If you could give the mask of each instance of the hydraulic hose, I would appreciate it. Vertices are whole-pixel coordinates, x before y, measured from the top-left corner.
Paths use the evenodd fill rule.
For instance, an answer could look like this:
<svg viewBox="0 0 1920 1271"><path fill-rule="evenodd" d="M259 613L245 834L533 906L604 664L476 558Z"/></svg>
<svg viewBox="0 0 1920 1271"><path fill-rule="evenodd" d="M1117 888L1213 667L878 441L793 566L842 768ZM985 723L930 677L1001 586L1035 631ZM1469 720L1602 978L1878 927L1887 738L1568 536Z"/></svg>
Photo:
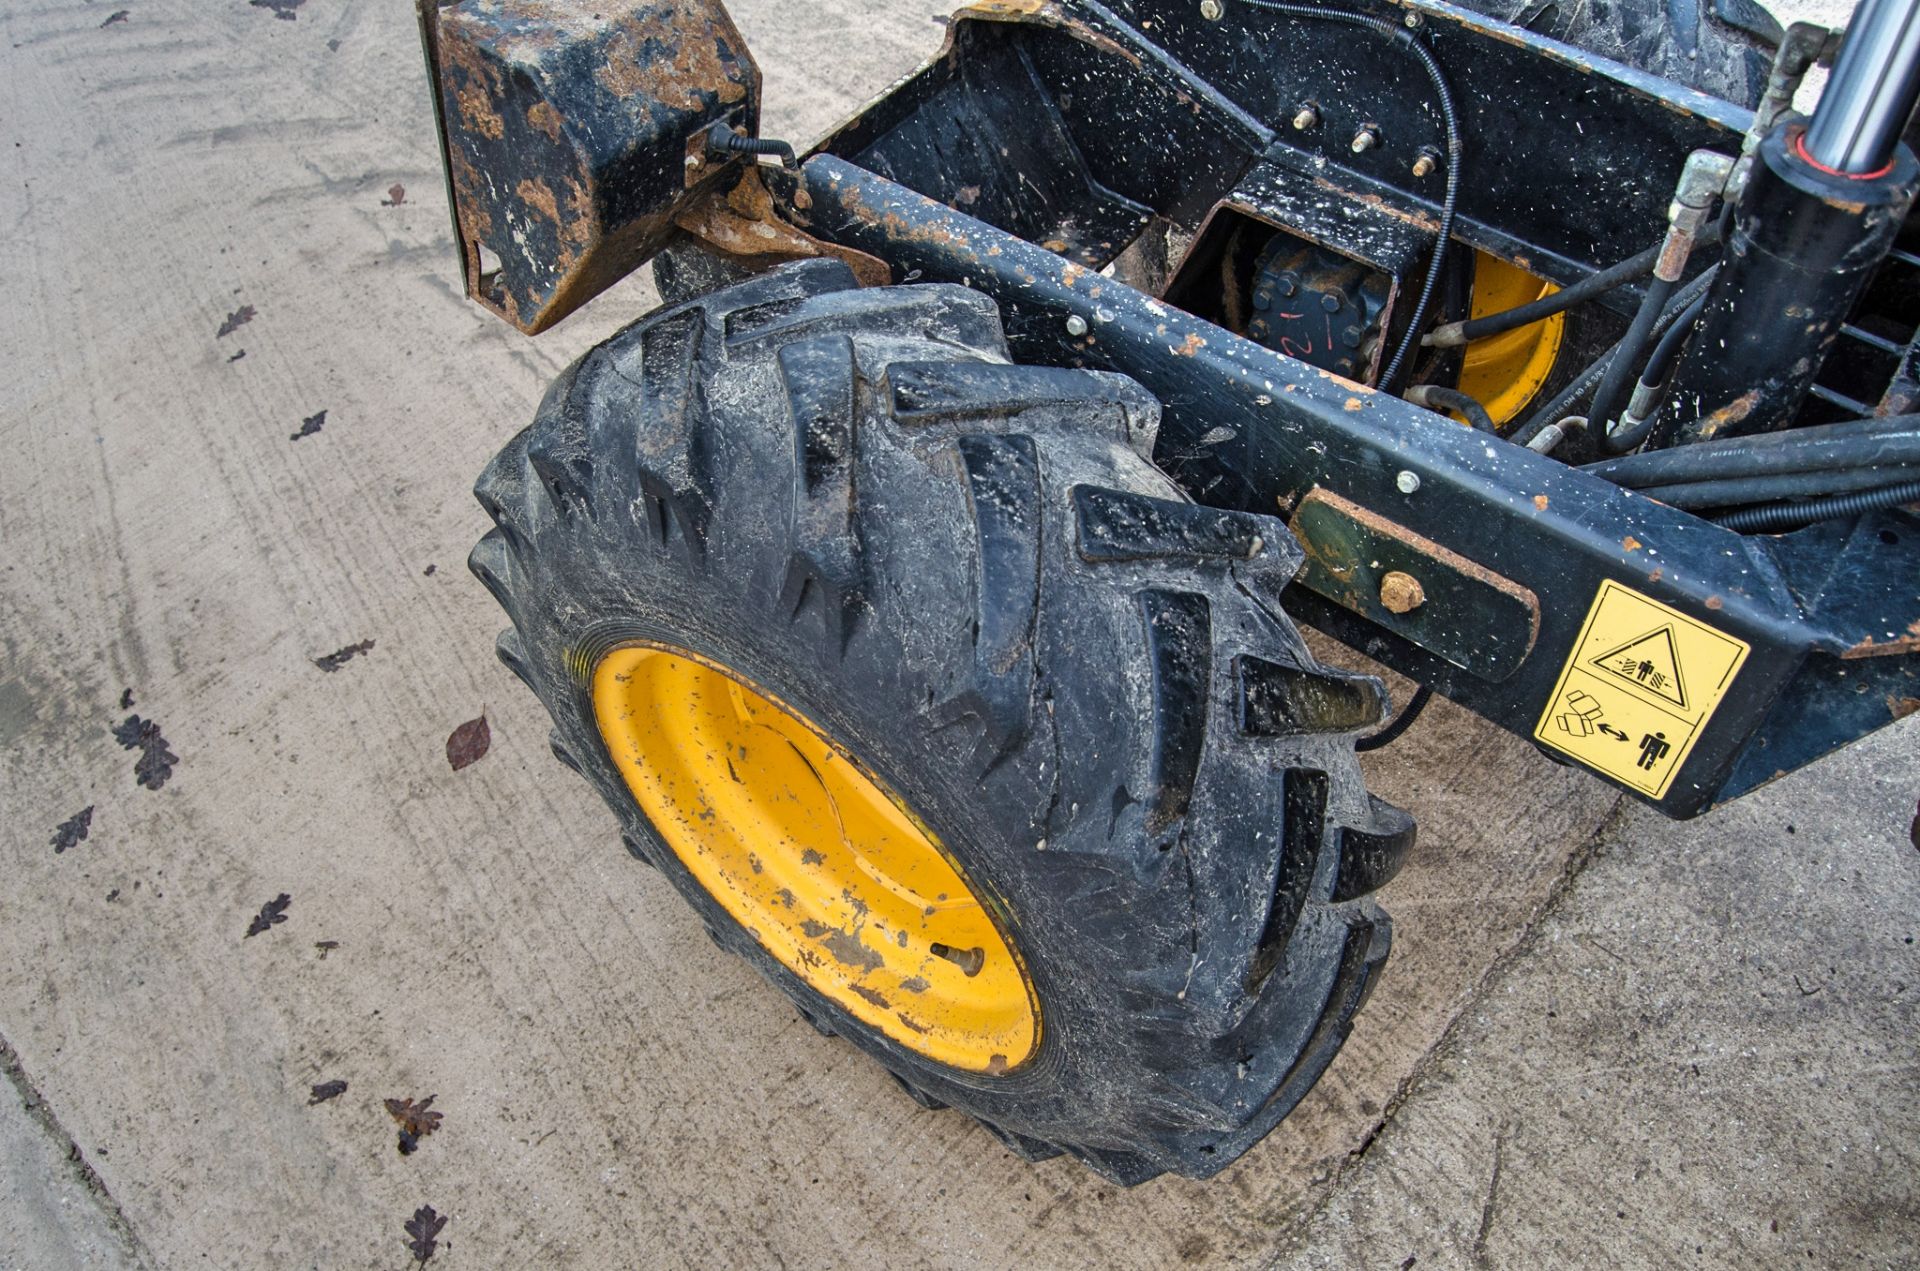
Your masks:
<svg viewBox="0 0 1920 1271"><path fill-rule="evenodd" d="M1868 469L1795 472L1725 478L1642 488L1639 492L1670 506L1690 510L1739 507L1797 499L1824 497L1875 489L1908 480L1920 480L1920 466L1903 465Z"/></svg>
<svg viewBox="0 0 1920 1271"><path fill-rule="evenodd" d="M1718 518L1717 523L1723 527L1743 532L1767 532L1792 528L1825 520L1857 515L1920 501L1920 479L1864 492L1840 495L1801 503L1781 503L1741 509Z"/></svg>
<svg viewBox="0 0 1920 1271"><path fill-rule="evenodd" d="M1544 320L1652 274L1664 246L1658 243L1642 252L1535 301L1481 317L1443 325L1424 337L1421 344L1428 347L1455 347ZM1702 230L1697 243L1698 248L1711 248L1720 242L1720 226L1716 223Z"/></svg>
<svg viewBox="0 0 1920 1271"><path fill-rule="evenodd" d="M1416 385L1402 394L1407 400L1417 405L1431 409L1456 411L1467 418L1472 427L1480 431L1498 433L1497 426L1485 406L1469 394L1448 387L1432 385Z"/></svg>
<svg viewBox="0 0 1920 1271"><path fill-rule="evenodd" d="M1422 287L1402 338L1375 386L1382 391L1391 391L1417 346L1440 279L1450 243L1458 199L1463 143L1454 98L1445 74L1434 54L1409 29L1384 19L1338 9L1274 0L1243 0L1247 5L1302 20L1330 22L1374 31L1418 60L1431 83L1444 126L1447 142L1445 187L1435 243Z"/></svg>
<svg viewBox="0 0 1920 1271"><path fill-rule="evenodd" d="M1601 448L1609 453L1619 453L1632 448L1628 443L1630 432L1616 439L1609 431L1649 341L1655 338L1655 326L1673 294L1675 283L1656 277L1648 286L1641 305L1599 383L1589 413Z"/></svg>
<svg viewBox="0 0 1920 1271"><path fill-rule="evenodd" d="M1508 440L1526 446L1547 427L1576 412L1574 408L1592 391L1624 344L1624 339L1604 353L1546 404L1538 409L1517 429L1508 435ZM1696 299L1706 294L1716 271L1717 265L1681 287L1655 327L1656 335L1664 335Z"/></svg>
<svg viewBox="0 0 1920 1271"><path fill-rule="evenodd" d="M1586 465L1582 470L1628 488L1647 488L1692 482L1802 472L1831 471L1920 462L1920 415L1901 415L1798 429L1788 432L1726 439L1622 457Z"/></svg>

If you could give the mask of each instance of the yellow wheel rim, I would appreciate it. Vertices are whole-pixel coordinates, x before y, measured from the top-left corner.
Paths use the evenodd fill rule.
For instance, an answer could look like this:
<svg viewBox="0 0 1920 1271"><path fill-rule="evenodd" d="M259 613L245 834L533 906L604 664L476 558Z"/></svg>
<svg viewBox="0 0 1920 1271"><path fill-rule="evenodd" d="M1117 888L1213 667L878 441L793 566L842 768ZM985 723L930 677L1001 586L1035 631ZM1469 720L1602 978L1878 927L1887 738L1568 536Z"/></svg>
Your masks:
<svg viewBox="0 0 1920 1271"><path fill-rule="evenodd" d="M1024 967L976 892L930 830L890 791L800 714L733 672L681 648L631 643L604 654L592 673L592 698L600 733L633 794L657 832L695 879L786 968L859 1020L913 1051L954 1068L996 1074L1017 1067L1037 1049L1041 1029L1037 1001Z"/></svg>
<svg viewBox="0 0 1920 1271"><path fill-rule="evenodd" d="M1458 388L1483 404L1496 424L1505 424L1520 414L1545 385L1559 355L1565 328L1564 314L1467 344ZM1550 283L1496 257L1480 251L1476 256L1470 313L1475 318L1501 312L1552 294L1557 289Z"/></svg>

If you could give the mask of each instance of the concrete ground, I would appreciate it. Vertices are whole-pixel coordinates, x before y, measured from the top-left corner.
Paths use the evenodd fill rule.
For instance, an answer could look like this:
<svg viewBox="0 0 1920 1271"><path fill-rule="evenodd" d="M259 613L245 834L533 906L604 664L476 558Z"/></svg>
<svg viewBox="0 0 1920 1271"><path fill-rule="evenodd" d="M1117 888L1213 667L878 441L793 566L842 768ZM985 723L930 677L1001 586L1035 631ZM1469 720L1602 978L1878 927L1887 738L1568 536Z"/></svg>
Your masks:
<svg viewBox="0 0 1920 1271"><path fill-rule="evenodd" d="M17 1096L0 1099L0 1266L401 1266L404 1222L425 1204L445 1216L444 1265L898 1267L1915 1265L1920 1069L1912 1050L1920 986L1915 719L1697 823L1671 826L1445 705L1370 764L1377 788L1422 818L1418 858L1383 895L1396 920L1395 961L1332 1071L1291 1121L1219 1179L1116 1190L1068 1161L1023 1165L962 1116L920 1110L844 1044L817 1036L756 976L716 951L664 883L626 858L603 807L547 756L545 714L491 656L500 615L461 563L485 522L467 486L565 362L652 303L644 282L625 284L554 335L530 342L460 299L410 6L353 0L37 0L0 10L0 187L4 467L0 467L0 1065ZM739 0L733 8L767 74L769 134L813 137L935 47L931 2ZM405 1157L381 1101L431 1095L446 1120ZM159 726L135 750L178 762L158 790L143 787L113 729L133 713ZM458 773L443 758L448 731L485 711L492 752ZM87 837L56 853L55 828L91 807ZM285 893L284 921L244 937L260 908ZM372 645L328 673L314 659L366 640Z"/></svg>

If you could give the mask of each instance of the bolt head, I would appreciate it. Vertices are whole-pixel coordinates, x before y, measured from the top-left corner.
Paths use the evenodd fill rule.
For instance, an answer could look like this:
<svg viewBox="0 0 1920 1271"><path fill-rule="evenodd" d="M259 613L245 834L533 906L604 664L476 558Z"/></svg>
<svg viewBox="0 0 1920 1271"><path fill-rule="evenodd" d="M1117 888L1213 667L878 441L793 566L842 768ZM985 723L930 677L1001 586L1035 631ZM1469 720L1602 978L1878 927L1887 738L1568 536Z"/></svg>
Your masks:
<svg viewBox="0 0 1920 1271"><path fill-rule="evenodd" d="M1410 470L1400 470L1396 476L1395 481L1396 488L1402 493L1410 495L1418 491L1421 485L1420 477Z"/></svg>
<svg viewBox="0 0 1920 1271"><path fill-rule="evenodd" d="M1069 335L1075 337L1085 336L1089 328L1086 320L1078 314L1068 315L1065 321L1065 328Z"/></svg>
<svg viewBox="0 0 1920 1271"><path fill-rule="evenodd" d="M1302 106L1294 115L1291 122L1294 129L1298 131L1307 131L1317 126L1320 120L1318 111L1310 106Z"/></svg>
<svg viewBox="0 0 1920 1271"><path fill-rule="evenodd" d="M1202 17L1209 21L1219 21L1224 14L1224 7L1220 0L1201 0L1199 8Z"/></svg>
<svg viewBox="0 0 1920 1271"><path fill-rule="evenodd" d="M1412 174L1417 178L1424 178L1431 175L1435 170L1437 165L1433 157L1429 154L1423 153L1416 158L1412 166Z"/></svg>
<svg viewBox="0 0 1920 1271"><path fill-rule="evenodd" d="M1404 20L1404 24L1407 28L1416 29L1420 27L1423 23L1423 17L1418 11L1410 11L1405 14Z"/></svg>
<svg viewBox="0 0 1920 1271"><path fill-rule="evenodd" d="M1351 150L1356 154L1365 152L1375 147L1379 140L1379 132L1371 126L1366 126L1356 132L1350 144Z"/></svg>

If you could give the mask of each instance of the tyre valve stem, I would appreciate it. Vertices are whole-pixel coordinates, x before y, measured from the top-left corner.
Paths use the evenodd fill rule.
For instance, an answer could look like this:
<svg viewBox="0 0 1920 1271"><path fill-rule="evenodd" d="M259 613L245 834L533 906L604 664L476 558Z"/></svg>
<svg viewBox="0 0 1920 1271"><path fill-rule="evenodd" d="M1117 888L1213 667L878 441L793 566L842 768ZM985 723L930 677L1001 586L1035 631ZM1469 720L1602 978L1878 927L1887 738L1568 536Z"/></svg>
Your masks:
<svg viewBox="0 0 1920 1271"><path fill-rule="evenodd" d="M978 975L984 965L985 957L983 948L975 947L964 949L957 949L939 942L932 942L929 950L933 955L949 961L958 966L969 978Z"/></svg>

